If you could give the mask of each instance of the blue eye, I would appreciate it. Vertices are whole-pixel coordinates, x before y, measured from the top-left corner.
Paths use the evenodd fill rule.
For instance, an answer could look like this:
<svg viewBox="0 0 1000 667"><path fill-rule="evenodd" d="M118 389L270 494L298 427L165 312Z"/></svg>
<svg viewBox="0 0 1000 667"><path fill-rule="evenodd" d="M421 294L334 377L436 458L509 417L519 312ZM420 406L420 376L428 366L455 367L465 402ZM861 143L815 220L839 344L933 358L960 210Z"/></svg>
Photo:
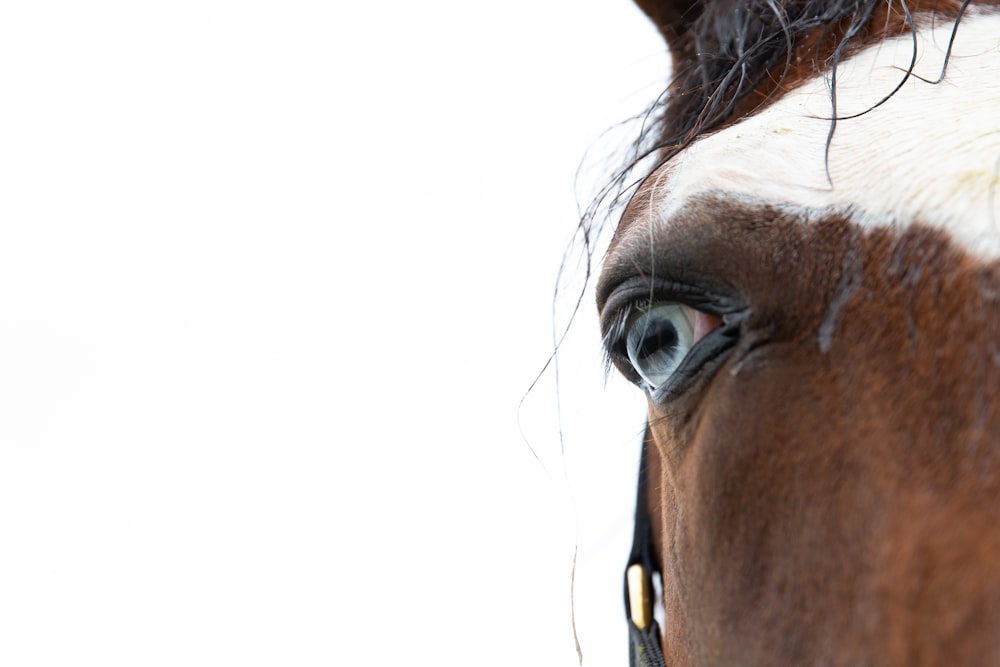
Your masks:
<svg viewBox="0 0 1000 667"><path fill-rule="evenodd" d="M674 303L661 303L633 314L626 325L626 348L628 357L633 368L652 389L662 386L677 369L695 342L695 328L690 317L690 309Z"/></svg>

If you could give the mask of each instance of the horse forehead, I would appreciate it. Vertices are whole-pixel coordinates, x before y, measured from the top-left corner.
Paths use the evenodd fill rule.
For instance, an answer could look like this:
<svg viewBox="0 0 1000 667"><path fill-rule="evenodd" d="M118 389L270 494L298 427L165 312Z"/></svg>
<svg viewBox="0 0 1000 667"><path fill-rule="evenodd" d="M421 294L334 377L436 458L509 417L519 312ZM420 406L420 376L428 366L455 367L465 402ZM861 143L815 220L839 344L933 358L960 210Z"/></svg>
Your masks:
<svg viewBox="0 0 1000 667"><path fill-rule="evenodd" d="M864 227L902 225L915 221L942 229L978 257L1000 258L1000 52L1000 12L975 12L964 17L960 22L943 81L941 76L954 26L948 21L927 22L913 34L892 38L861 50L838 67L834 77L828 73L805 82L756 114L701 138L654 173L636 200L645 210L631 212L628 218L644 220L627 231L639 237L648 233L647 225L668 224L672 215L693 198L708 194L745 200L749 203L824 211L846 211L854 221ZM838 120L831 139L830 134L834 98ZM907 76L915 52L913 72Z"/></svg>

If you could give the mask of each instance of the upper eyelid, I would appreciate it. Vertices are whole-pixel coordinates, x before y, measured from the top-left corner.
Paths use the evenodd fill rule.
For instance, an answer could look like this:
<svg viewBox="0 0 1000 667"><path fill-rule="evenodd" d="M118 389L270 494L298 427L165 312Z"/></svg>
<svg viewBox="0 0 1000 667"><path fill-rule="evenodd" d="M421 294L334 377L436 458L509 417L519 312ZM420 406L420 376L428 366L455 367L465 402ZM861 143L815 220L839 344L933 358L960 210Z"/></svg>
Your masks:
<svg viewBox="0 0 1000 667"><path fill-rule="evenodd" d="M607 325L607 320L623 309L633 309L642 303L654 304L664 302L673 302L683 304L700 311L720 316L743 309L743 301L739 296L727 290L705 287L676 281L661 279L655 281L651 284L641 276L634 276L620 282L610 289L599 311L603 326Z"/></svg>
<svg viewBox="0 0 1000 667"><path fill-rule="evenodd" d="M607 294L600 306L600 313L604 313L610 308L618 309L624 306L632 306L644 300L651 304L660 301L672 301L683 302L692 297L696 296L697 292L691 286L676 282L660 279L650 282L642 275L636 275L620 281L612 287L606 290Z"/></svg>

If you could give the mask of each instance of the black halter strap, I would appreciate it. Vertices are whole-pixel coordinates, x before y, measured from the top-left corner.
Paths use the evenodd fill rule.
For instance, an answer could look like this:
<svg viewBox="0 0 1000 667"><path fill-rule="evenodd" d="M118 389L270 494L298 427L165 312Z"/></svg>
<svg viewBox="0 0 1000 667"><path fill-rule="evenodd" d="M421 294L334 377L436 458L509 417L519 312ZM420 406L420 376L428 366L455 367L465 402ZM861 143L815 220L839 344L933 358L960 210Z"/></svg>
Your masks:
<svg viewBox="0 0 1000 667"><path fill-rule="evenodd" d="M661 645L660 632L653 615L653 574L661 571L653 547L652 540L651 519L648 512L646 495L648 474L647 461L648 448L652 446L651 434L647 425L639 468L634 534L632 548L625 574L625 600L627 620L629 628L629 667L666 667Z"/></svg>

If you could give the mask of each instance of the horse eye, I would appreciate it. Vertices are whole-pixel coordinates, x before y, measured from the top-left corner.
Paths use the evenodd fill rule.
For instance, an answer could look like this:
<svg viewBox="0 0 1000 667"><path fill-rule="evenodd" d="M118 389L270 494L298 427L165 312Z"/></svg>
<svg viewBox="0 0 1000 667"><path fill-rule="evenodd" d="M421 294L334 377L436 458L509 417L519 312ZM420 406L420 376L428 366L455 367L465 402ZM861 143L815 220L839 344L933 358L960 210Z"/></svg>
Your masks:
<svg viewBox="0 0 1000 667"><path fill-rule="evenodd" d="M695 328L687 308L675 303L661 303L633 314L626 326L626 352L633 368L651 388L656 389L667 381L681 363L695 342Z"/></svg>

